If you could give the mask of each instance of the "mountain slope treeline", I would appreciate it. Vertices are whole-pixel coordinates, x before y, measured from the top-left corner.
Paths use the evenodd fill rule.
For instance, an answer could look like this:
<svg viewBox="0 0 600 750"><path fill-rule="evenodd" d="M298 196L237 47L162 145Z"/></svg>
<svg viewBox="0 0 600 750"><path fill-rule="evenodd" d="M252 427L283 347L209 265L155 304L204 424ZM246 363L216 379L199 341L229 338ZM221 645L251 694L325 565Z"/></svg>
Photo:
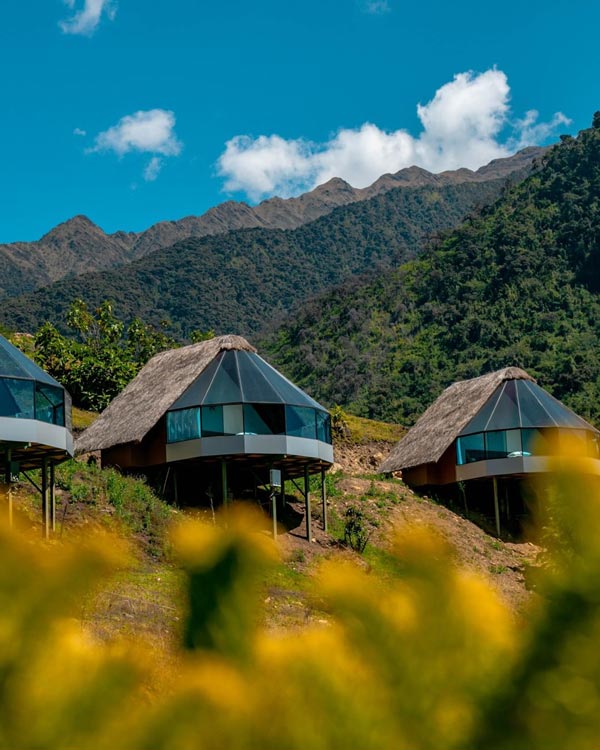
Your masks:
<svg viewBox="0 0 600 750"><path fill-rule="evenodd" d="M11 301L0 311L0 321L13 330L32 331L48 320L64 329L64 314L73 300L80 297L93 309L109 298L113 303L118 316L128 321L138 316L150 324L159 325L167 318L171 323L170 333L185 338L196 329L253 334L303 300L354 275L397 266L418 253L428 235L457 225L475 206L491 202L500 194L506 182L503 178L489 181L436 187L391 190L374 198L339 208L329 215L294 230L247 229L216 236L188 239L118 269L66 279Z"/></svg>
<svg viewBox="0 0 600 750"><path fill-rule="evenodd" d="M273 362L313 395L328 404L340 403L359 415L411 423L449 383L513 364L526 368L548 389L583 415L600 424L600 115L594 116L594 127L574 138L567 136L544 157L542 168L443 239L432 243L420 258L365 282L352 281L303 306L262 344Z"/></svg>

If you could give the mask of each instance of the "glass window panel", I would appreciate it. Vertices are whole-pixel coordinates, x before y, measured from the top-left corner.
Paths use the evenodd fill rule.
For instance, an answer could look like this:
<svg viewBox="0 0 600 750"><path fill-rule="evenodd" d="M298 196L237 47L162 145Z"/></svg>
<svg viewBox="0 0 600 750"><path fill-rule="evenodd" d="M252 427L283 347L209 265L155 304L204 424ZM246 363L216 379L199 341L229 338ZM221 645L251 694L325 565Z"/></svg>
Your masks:
<svg viewBox="0 0 600 750"><path fill-rule="evenodd" d="M33 419L35 418L34 402L34 385L33 381L2 378L0 381L0 416Z"/></svg>
<svg viewBox="0 0 600 750"><path fill-rule="evenodd" d="M536 427L552 427L555 423L544 406L540 401L537 394L531 389L528 381L520 380L522 381L516 381L521 413L521 426L525 428Z"/></svg>
<svg viewBox="0 0 600 750"><path fill-rule="evenodd" d="M175 410L195 406L202 406L206 393L215 375L220 363L220 358L218 357L213 360L193 383L187 388L179 399L175 401L171 408Z"/></svg>
<svg viewBox="0 0 600 750"><path fill-rule="evenodd" d="M283 403L282 397L266 374L257 366L256 359L248 352L239 351L237 356L243 399L246 403Z"/></svg>
<svg viewBox="0 0 600 750"><path fill-rule="evenodd" d="M556 451L557 446L556 441L556 430L542 428L540 429L522 429L522 445L523 455L528 456L544 456L553 455Z"/></svg>
<svg viewBox="0 0 600 750"><path fill-rule="evenodd" d="M462 434L469 434L486 431L486 430L489 419L493 412L499 399L503 389L503 384L496 389L496 391L473 418L465 427L462 431Z"/></svg>
<svg viewBox="0 0 600 750"><path fill-rule="evenodd" d="M244 424L246 434L285 434L285 413L283 405L259 404L244 404Z"/></svg>
<svg viewBox="0 0 600 750"><path fill-rule="evenodd" d="M202 437L221 436L224 434L223 415L223 406L204 406L202 409Z"/></svg>
<svg viewBox="0 0 600 750"><path fill-rule="evenodd" d="M36 383L35 390L35 419L49 423L64 426L64 390L59 387L50 386Z"/></svg>
<svg viewBox="0 0 600 750"><path fill-rule="evenodd" d="M330 444L332 443L331 428L331 420L329 414L321 411L316 411L317 431L317 439L323 442Z"/></svg>
<svg viewBox="0 0 600 750"><path fill-rule="evenodd" d="M520 418L517 398L517 394L514 380L505 381L502 392L495 409L488 422L487 427L488 430L495 430L517 428L520 426Z"/></svg>
<svg viewBox="0 0 600 750"><path fill-rule="evenodd" d="M578 416L535 383L526 381L525 386L531 394L533 394L542 404L553 424L557 426L568 426L586 429L586 423Z"/></svg>
<svg viewBox="0 0 600 750"><path fill-rule="evenodd" d="M521 430L516 429L506 431L507 456L515 453L520 453L522 450L522 443Z"/></svg>
<svg viewBox="0 0 600 750"><path fill-rule="evenodd" d="M64 405L56 406L54 408L54 424L61 426L65 426L65 410Z"/></svg>
<svg viewBox="0 0 600 750"><path fill-rule="evenodd" d="M242 399L242 395L240 387L235 351L227 351L222 354L220 365L204 399L205 404L241 403Z"/></svg>
<svg viewBox="0 0 600 750"><path fill-rule="evenodd" d="M38 384L37 389L43 392L45 396L54 406L58 406L63 404L64 400L64 393L62 388L60 388Z"/></svg>
<svg viewBox="0 0 600 750"><path fill-rule="evenodd" d="M305 406L316 408L322 408L317 402L289 381L255 353L247 353L252 359L257 368L265 375L267 379L280 395L282 402L292 405Z"/></svg>
<svg viewBox="0 0 600 750"><path fill-rule="evenodd" d="M490 432L485 434L486 446L486 458L491 459L506 458L507 452L506 431L499 431L497 432Z"/></svg>
<svg viewBox="0 0 600 750"><path fill-rule="evenodd" d="M60 387L56 380L46 373L17 348L4 339L0 337L0 376L12 376L36 380L48 385L56 387Z"/></svg>
<svg viewBox="0 0 600 750"><path fill-rule="evenodd" d="M464 465L465 463L464 448L463 450L462 438L459 437L456 442L456 459L457 465Z"/></svg>
<svg viewBox="0 0 600 750"><path fill-rule="evenodd" d="M53 424L64 425L64 393L63 389L36 383L35 390L35 419Z"/></svg>
<svg viewBox="0 0 600 750"><path fill-rule="evenodd" d="M315 410L311 408L292 406L286 406L286 434L291 436L316 439L316 415Z"/></svg>
<svg viewBox="0 0 600 750"><path fill-rule="evenodd" d="M458 442L457 458L459 465L479 461L485 459L485 446L483 433L476 433L478 434L459 437Z"/></svg>
<svg viewBox="0 0 600 750"><path fill-rule="evenodd" d="M223 433L226 435L239 435L244 433L243 415L242 404L238 404L236 405L227 405L223 406Z"/></svg>
<svg viewBox="0 0 600 750"><path fill-rule="evenodd" d="M4 346L0 346L0 376L5 376L28 377L29 373L22 367L18 366Z"/></svg>
<svg viewBox="0 0 600 750"><path fill-rule="evenodd" d="M188 409L167 412L167 442L170 443L200 438L201 434L200 409L196 407Z"/></svg>

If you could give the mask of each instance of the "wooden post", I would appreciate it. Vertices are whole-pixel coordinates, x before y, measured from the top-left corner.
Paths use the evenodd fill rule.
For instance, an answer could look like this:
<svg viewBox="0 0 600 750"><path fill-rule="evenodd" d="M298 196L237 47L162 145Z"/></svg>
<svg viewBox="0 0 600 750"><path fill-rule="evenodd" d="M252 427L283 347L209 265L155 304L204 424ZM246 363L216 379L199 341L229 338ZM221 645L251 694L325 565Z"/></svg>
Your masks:
<svg viewBox="0 0 600 750"><path fill-rule="evenodd" d="M168 481L171 470L171 466L168 466L166 470L164 482L162 488L161 495L161 499L165 500L165 495Z"/></svg>
<svg viewBox="0 0 600 750"><path fill-rule="evenodd" d="M41 485L42 507L42 534L46 541L49 537L49 513L48 490L48 483L47 460L43 458L41 470Z"/></svg>
<svg viewBox="0 0 600 750"><path fill-rule="evenodd" d="M176 467L173 467L173 479L174 497L174 501L175 505L178 505L178 489L177 474Z"/></svg>
<svg viewBox="0 0 600 750"><path fill-rule="evenodd" d="M321 500L322 504L323 524L323 528L326 533L328 530L327 507L327 500L325 478L325 470L321 468Z"/></svg>
<svg viewBox="0 0 600 750"><path fill-rule="evenodd" d="M500 513L499 508L498 493L497 478L493 477L494 502L495 516L497 536L500 537L501 533L500 524Z"/></svg>
<svg viewBox="0 0 600 750"><path fill-rule="evenodd" d="M310 495L309 486L309 480L308 465L305 465L304 472L304 484L305 506L306 532L306 539L310 542L312 538L311 521Z"/></svg>
<svg viewBox="0 0 600 750"><path fill-rule="evenodd" d="M8 515L9 527L12 528L13 526L13 505L12 488L12 484L9 484L7 492L8 506Z"/></svg>
<svg viewBox="0 0 600 750"><path fill-rule="evenodd" d="M468 520L469 517L469 513L466 494L466 489L463 482L459 482L459 487L462 497L464 505L465 511L465 516Z"/></svg>
<svg viewBox="0 0 600 750"><path fill-rule="evenodd" d="M50 461L50 530L54 533L56 529L56 509L55 486L55 467L54 462Z"/></svg>
<svg viewBox="0 0 600 750"><path fill-rule="evenodd" d="M228 504L228 496L227 473L227 465L225 461L221 461L222 486L222 499L223 505L225 508Z"/></svg>
<svg viewBox="0 0 600 750"><path fill-rule="evenodd" d="M273 529L273 538L277 540L277 511L276 504L277 494L273 488L271 490L272 513Z"/></svg>
<svg viewBox="0 0 600 750"><path fill-rule="evenodd" d="M12 487L11 462L12 462L12 451L9 447L5 458L7 459L5 480L7 489L8 513L9 528L12 528L13 524L13 510Z"/></svg>

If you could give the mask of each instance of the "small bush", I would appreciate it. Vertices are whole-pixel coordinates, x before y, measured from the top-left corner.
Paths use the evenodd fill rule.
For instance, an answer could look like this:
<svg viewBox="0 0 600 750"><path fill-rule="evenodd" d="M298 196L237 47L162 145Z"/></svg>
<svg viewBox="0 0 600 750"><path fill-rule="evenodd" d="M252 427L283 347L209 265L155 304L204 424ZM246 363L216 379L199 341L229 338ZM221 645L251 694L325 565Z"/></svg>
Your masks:
<svg viewBox="0 0 600 750"><path fill-rule="evenodd" d="M350 506L345 510L344 533L344 543L357 552L362 554L366 547L370 536L370 532L367 527L367 517L363 510L355 506Z"/></svg>

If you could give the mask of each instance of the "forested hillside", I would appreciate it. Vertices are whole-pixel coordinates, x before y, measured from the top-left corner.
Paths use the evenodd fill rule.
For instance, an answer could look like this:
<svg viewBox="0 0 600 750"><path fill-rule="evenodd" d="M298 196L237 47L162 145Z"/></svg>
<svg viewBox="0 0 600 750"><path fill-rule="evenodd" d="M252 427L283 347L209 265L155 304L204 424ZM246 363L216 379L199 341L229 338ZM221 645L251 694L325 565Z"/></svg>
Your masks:
<svg viewBox="0 0 600 750"><path fill-rule="evenodd" d="M496 199L506 183L504 178L488 181L409 189L396 188L371 199L339 208L329 215L294 230L248 229L210 237L188 239L116 270L95 273L64 280L13 300L1 309L0 322L17 331L35 331L46 319L63 326L65 312L74 298L81 298L94 308L107 299L113 300L118 315L130 321L136 315L155 325L166 319L172 322L170 332L183 338L196 329L213 329L218 333L253 334L303 300L352 276L394 267L419 253L426 236L457 225L472 209Z"/></svg>
<svg viewBox="0 0 600 750"><path fill-rule="evenodd" d="M352 281L306 304L263 344L276 365L325 404L339 403L362 415L411 423L448 383L514 364L528 369L542 384L582 414L600 423L600 114L595 115L593 128L581 132L577 138L565 137L544 159L544 168L507 192L499 202L431 245L420 258L365 282Z"/></svg>

